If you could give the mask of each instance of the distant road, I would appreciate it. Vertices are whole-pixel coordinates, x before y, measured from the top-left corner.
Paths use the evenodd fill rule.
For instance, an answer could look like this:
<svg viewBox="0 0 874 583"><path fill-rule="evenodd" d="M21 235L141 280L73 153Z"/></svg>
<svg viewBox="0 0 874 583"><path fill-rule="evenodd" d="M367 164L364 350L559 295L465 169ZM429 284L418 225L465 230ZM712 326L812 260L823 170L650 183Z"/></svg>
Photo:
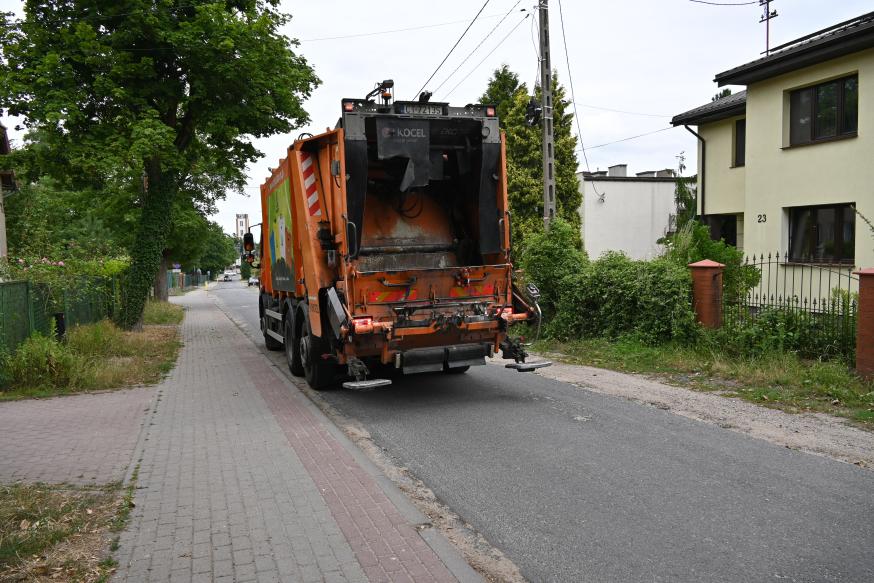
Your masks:
<svg viewBox="0 0 874 583"><path fill-rule="evenodd" d="M396 379L391 387L376 392L328 391L321 395L342 413L364 425L398 465L407 467L446 503L511 558L530 581L803 582L874 582L874 471L788 449L664 411L533 375L486 365L459 376L422 375ZM258 345L257 292L238 281L209 286L254 333Z"/></svg>

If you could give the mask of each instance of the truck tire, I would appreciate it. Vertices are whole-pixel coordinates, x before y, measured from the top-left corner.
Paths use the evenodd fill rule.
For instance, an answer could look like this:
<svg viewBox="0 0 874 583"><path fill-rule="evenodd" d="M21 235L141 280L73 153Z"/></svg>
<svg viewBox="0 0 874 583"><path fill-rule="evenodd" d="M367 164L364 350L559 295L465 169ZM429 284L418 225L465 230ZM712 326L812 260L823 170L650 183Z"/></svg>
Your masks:
<svg viewBox="0 0 874 583"><path fill-rule="evenodd" d="M295 333L295 328L293 315L291 309L287 315L284 322L285 353L288 366L291 373L295 376L299 377L304 376L305 371L301 360L299 339Z"/></svg>
<svg viewBox="0 0 874 583"><path fill-rule="evenodd" d="M322 354L329 352L329 346L323 339L313 335L308 311L305 304L297 314L303 319L300 326L299 351L306 381L313 390L324 390L330 388L335 378L337 366L332 363L321 358Z"/></svg>
<svg viewBox="0 0 874 583"><path fill-rule="evenodd" d="M283 346L282 343L271 336L266 332L268 328L268 318L264 312L263 298L259 298L259 313L261 320L261 326L266 348L271 351L277 351L282 350Z"/></svg>

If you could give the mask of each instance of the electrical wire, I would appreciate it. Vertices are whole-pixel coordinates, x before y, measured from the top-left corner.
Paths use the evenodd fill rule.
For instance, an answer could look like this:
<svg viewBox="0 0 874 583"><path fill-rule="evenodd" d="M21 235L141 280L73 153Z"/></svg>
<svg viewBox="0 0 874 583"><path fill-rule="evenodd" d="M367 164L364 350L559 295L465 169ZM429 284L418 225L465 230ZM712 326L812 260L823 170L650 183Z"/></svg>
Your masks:
<svg viewBox="0 0 874 583"><path fill-rule="evenodd" d="M671 118L674 117L669 115L646 113L629 111L610 108L580 103L578 107L586 108L630 115L660 118Z"/></svg>
<svg viewBox="0 0 874 583"><path fill-rule="evenodd" d="M720 6L742 6L756 4L758 3L758 0L749 1L745 2L716 2L705 0L688 0L691 2L703 4L707 5Z"/></svg>
<svg viewBox="0 0 874 583"><path fill-rule="evenodd" d="M612 145L618 143L624 142L651 135L670 130L675 129L674 125L664 128L620 139L604 143L593 146L586 147L585 150L590 150L604 147Z"/></svg>
<svg viewBox="0 0 874 583"><path fill-rule="evenodd" d="M488 54L461 79L446 95L446 99L466 80L497 50L530 15L531 14L526 14Z"/></svg>
<svg viewBox="0 0 874 583"><path fill-rule="evenodd" d="M327 37L321 37L306 39L300 39L300 42L317 42L333 40L338 40L374 36L420 30L441 27L468 22L468 19L446 22L396 29L344 35ZM481 20L484 20L498 17L501 14L492 14L480 17Z"/></svg>
<svg viewBox="0 0 874 583"><path fill-rule="evenodd" d="M558 1L559 11L559 17L561 28L563 44L567 67L571 102L574 107L574 118L577 130L577 133L580 144L580 151L582 152L587 172L591 173L590 167L585 146L583 140L581 128L579 111L576 106L574 85L573 81L572 70L569 58L569 53L567 45L561 0ZM594 182L592 184L595 194L602 201L604 196L598 192Z"/></svg>
<svg viewBox="0 0 874 583"><path fill-rule="evenodd" d="M522 0L517 0L513 6L506 12L502 18L468 54L448 76L434 89L433 93L436 94L446 83L470 58L483 45L519 4Z"/></svg>
<svg viewBox="0 0 874 583"><path fill-rule="evenodd" d="M476 21L482 12L490 2L490 0L485 0L484 3L458 39L437 67L413 97L414 100L425 88L437 73L470 29Z"/></svg>

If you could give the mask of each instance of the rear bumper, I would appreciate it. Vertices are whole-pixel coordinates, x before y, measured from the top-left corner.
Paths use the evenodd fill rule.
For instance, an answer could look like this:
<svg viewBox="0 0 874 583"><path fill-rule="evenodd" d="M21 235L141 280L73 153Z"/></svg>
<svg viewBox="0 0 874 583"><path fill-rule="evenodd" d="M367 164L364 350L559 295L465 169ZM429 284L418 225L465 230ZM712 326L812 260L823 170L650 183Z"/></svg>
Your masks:
<svg viewBox="0 0 874 583"><path fill-rule="evenodd" d="M405 374L442 371L446 368L455 368L467 366L485 365L485 357L492 355L493 345L486 343L471 343L447 346L411 349L398 354L396 362Z"/></svg>

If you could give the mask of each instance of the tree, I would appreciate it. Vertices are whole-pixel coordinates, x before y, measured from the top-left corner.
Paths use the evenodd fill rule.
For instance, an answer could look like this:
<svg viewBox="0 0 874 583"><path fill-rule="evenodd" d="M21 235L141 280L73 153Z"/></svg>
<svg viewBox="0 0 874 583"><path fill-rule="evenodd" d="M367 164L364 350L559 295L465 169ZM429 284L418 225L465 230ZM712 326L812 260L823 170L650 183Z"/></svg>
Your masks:
<svg viewBox="0 0 874 583"><path fill-rule="evenodd" d="M715 94L712 99L712 103L729 96L732 95L732 89L725 87L727 88L722 89L719 93Z"/></svg>
<svg viewBox="0 0 874 583"><path fill-rule="evenodd" d="M236 260L237 254L232 236L225 234L220 225L210 220L207 227L208 234L205 242L204 251L198 261L198 264L203 274L210 272L212 277L215 277Z"/></svg>
<svg viewBox="0 0 874 583"><path fill-rule="evenodd" d="M677 232L681 231L687 224L695 220L697 213L697 199L695 190L689 186L689 178L682 176L686 168L684 151L678 155L678 171L675 183L676 228Z"/></svg>
<svg viewBox="0 0 874 583"><path fill-rule="evenodd" d="M242 189L246 165L261 156L249 139L288 132L308 121L301 104L319 81L307 61L293 51L297 44L278 32L290 17L278 11L279 0L120 0L112 3L104 0L25 0L23 21L1 23L3 61L0 65L0 97L11 115L23 116L29 129L39 133L44 170L73 184L88 183L99 193L108 185L115 185L115 191L132 194L139 213L131 248L132 266L125 279L120 323L129 329L138 324L150 286L159 268L177 197L196 196L208 204L228 189Z"/></svg>
<svg viewBox="0 0 874 583"><path fill-rule="evenodd" d="M513 218L513 246L524 246L525 236L543 230L542 136L540 126L527 126L525 115L530 97L526 86L506 65L495 71L480 101L496 104L506 136L508 187L508 196ZM569 102L565 99L566 93L554 73L553 78L554 105L553 120L555 147L556 204L558 217L574 227L576 234L574 245L581 249L579 209L582 199L576 174L578 165L576 153L577 141L572 132L573 116L568 111ZM540 87L535 88L536 99L540 99Z"/></svg>

